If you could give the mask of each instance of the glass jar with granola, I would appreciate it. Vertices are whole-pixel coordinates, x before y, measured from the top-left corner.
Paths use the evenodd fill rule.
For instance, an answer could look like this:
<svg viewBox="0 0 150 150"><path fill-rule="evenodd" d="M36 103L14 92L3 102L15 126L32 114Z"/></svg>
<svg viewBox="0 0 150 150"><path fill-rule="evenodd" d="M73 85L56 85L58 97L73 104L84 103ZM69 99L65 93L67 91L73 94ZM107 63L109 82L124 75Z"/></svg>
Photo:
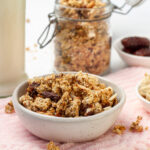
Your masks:
<svg viewBox="0 0 150 150"><path fill-rule="evenodd" d="M101 75L105 73L109 70L111 49L111 42L110 21L110 17L112 13L117 7L112 4L109 0L55 0L55 8L54 12L49 15L50 23L44 31L42 35L43 35L47 28L48 32L49 32L52 23L55 23L54 33L53 31L52 37L44 46L48 44L51 40L53 42L55 55L55 61L54 65L56 71L62 71L60 72L69 71L81 71ZM131 8L125 13L128 13L132 8ZM44 45L40 45L41 47ZM121 13L123 12L118 12Z"/></svg>
<svg viewBox="0 0 150 150"><path fill-rule="evenodd" d="M102 74L108 70L110 62L110 57L111 39L109 29L109 18L111 14L112 9L110 5L99 0L79 0L81 1L73 0L61 0L56 2L55 13L58 17L58 22L57 26L58 26L57 30L58 30L54 40L55 46L55 66L56 70L61 71L77 71L81 70L85 72L96 74Z"/></svg>

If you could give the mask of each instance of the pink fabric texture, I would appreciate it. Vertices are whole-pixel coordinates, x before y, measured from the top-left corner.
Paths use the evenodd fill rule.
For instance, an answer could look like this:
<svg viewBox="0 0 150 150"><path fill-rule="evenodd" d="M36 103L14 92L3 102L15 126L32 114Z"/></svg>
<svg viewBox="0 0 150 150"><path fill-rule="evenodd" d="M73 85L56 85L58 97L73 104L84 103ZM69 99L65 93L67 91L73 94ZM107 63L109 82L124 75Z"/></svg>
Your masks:
<svg viewBox="0 0 150 150"><path fill-rule="evenodd" d="M144 127L149 126L150 128L150 114L145 111L139 100L136 95L135 88L138 82L144 77L144 73L150 73L150 69L148 69L137 67L132 68L127 68L115 73L111 74L105 77L112 81L124 88L127 98L126 103L115 124L121 123L127 127L129 127L133 120L134 122L139 114L144 118L141 123ZM29 133L23 126L20 121L16 114L8 114L4 113L4 105L12 98L7 98L5 99L0 99L0 150L46 150L46 146L48 142L38 138ZM96 140L90 142L82 143L55 143L59 145L61 150L148 150L150 147L150 129L141 133L132 133L127 129L123 135L118 135L113 133L111 128L109 131L100 137Z"/></svg>

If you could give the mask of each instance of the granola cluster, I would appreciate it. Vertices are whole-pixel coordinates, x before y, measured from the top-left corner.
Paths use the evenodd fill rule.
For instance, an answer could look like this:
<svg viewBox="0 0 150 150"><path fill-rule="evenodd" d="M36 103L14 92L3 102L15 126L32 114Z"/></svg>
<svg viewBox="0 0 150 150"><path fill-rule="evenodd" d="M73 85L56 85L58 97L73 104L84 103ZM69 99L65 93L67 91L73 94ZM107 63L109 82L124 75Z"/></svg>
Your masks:
<svg viewBox="0 0 150 150"><path fill-rule="evenodd" d="M43 77L39 77L32 79L29 80L27 89L25 94L19 98L19 102L25 107L28 109L38 113L55 116L62 117L72 117L87 116L96 114L109 109L118 103L117 96L117 95L113 90L111 87L108 87L104 84L99 81L99 79L91 75L85 74L81 72L79 72L75 74L59 74L57 75L53 74Z"/></svg>
<svg viewBox="0 0 150 150"><path fill-rule="evenodd" d="M114 133L119 134L119 135L123 134L126 129L126 127L122 125L116 125L115 127L114 125L113 132Z"/></svg>
<svg viewBox="0 0 150 150"><path fill-rule="evenodd" d="M14 107L12 101L8 102L8 103L5 107L5 112L9 114L14 113L15 112Z"/></svg>
<svg viewBox="0 0 150 150"><path fill-rule="evenodd" d="M54 41L55 45L55 66L56 70L61 71L78 71L82 70L82 71L91 73L96 74L101 74L107 71L110 61L110 55L111 39L109 35L108 23L106 19L102 21L102 17L105 12L104 8L105 4L99 0L60 0L61 5L56 7L56 14L61 18L58 18L58 30Z"/></svg>
<svg viewBox="0 0 150 150"><path fill-rule="evenodd" d="M49 142L47 146L47 150L59 150L61 149L57 146L51 141L52 142Z"/></svg>
<svg viewBox="0 0 150 150"><path fill-rule="evenodd" d="M133 121L130 127L130 131L135 132L142 132L143 130L143 126L139 125L142 119L142 117L141 116L137 116L137 119L134 123Z"/></svg>
<svg viewBox="0 0 150 150"><path fill-rule="evenodd" d="M145 131L147 131L149 127L147 126L144 128L141 124L140 126L141 119L142 121L142 116L137 116L137 118L135 122L132 122L129 128L129 131L134 132L143 132L145 128ZM127 128L123 125L115 125L112 131L112 132L117 134L122 135L126 129Z"/></svg>

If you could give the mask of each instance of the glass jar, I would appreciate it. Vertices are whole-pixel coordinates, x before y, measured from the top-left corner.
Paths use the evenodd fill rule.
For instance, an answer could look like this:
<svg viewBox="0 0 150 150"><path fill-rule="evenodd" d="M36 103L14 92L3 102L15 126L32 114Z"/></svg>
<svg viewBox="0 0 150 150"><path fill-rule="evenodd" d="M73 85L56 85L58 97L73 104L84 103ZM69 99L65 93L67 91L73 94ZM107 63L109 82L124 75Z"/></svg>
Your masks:
<svg viewBox="0 0 150 150"><path fill-rule="evenodd" d="M56 3L55 12L58 19L57 29L57 33L54 39L55 51L55 67L57 71L81 71L86 72L94 74L102 74L108 70L110 62L110 56L111 40L109 24L112 9L111 5L103 3L99 3L99 8L76 8L70 7Z"/></svg>
<svg viewBox="0 0 150 150"><path fill-rule="evenodd" d="M46 44L42 45L45 42L43 40L42 44L39 42L41 47L43 47L49 43L52 40L54 47L55 57L55 61L54 65L56 71L64 72L67 71L81 71L99 75L106 73L109 69L110 64L111 44L110 20L111 14L117 7L112 4L109 0L83 0L79 1L75 0L56 0L55 4L55 8L54 12L49 15L50 23L44 31L42 37L45 32L47 28L48 33L51 25L55 23L55 28L52 28L55 30L52 35L52 37ZM127 12L122 14L127 14L133 7L130 7ZM123 6L127 5L125 3ZM122 13L121 11L117 13Z"/></svg>

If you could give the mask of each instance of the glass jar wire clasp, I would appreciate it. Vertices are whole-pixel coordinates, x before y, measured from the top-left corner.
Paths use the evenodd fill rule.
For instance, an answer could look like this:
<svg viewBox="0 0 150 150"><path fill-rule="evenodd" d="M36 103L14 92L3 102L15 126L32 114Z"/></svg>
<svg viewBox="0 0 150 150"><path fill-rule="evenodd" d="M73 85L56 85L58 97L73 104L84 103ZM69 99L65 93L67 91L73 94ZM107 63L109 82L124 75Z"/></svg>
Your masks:
<svg viewBox="0 0 150 150"><path fill-rule="evenodd" d="M54 12L53 12L49 14L48 15L49 22L48 24L38 39L37 44L38 42L39 46L41 49L48 45L53 39L56 35L58 30L57 19L57 18ZM112 3L109 4L112 5L112 9L111 14L112 12L117 13L122 15L126 15L131 12L131 11L134 7L138 6L144 2L146 0L126 0L122 6L118 6ZM107 15L110 16L112 15Z"/></svg>

